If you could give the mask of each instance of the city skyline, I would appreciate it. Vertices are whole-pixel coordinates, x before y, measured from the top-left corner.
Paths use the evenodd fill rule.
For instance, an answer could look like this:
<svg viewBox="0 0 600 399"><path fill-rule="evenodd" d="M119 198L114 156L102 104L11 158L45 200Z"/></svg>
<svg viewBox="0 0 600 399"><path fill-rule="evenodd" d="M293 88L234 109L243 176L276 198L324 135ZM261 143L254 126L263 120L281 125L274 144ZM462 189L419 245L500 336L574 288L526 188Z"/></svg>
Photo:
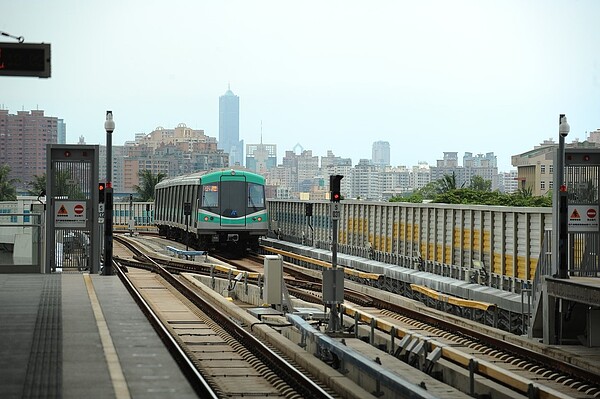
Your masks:
<svg viewBox="0 0 600 399"><path fill-rule="evenodd" d="M88 142L104 144L104 111L113 110L117 126L112 141L117 146L140 132L148 133L158 126L172 127L182 122L218 138L218 99L229 85L240 98L240 141L259 144L261 131L265 142L275 143L283 150L293 148L298 143L320 155L329 149L354 161L371 158L371 144L378 140L390 142L391 165L433 164L445 151L497 154L499 171L511 171L510 156L527 151L548 138L558 139L558 114L566 113L572 129L568 140L584 140L586 133L600 128L600 59L594 46L600 41L595 19L600 13L600 3L589 1L570 3L550 1L483 3L473 1L420 3L385 1L367 7L360 2L291 4L267 1L256 4L234 1L212 4L181 1L167 4L134 0L76 4L68 0L1 3L0 13L7 17L0 27L0 31L25 38L26 43L46 42L52 44L52 77L48 79L1 77L0 82L0 107L11 111L39 109L65 120L70 143L83 134Z"/></svg>

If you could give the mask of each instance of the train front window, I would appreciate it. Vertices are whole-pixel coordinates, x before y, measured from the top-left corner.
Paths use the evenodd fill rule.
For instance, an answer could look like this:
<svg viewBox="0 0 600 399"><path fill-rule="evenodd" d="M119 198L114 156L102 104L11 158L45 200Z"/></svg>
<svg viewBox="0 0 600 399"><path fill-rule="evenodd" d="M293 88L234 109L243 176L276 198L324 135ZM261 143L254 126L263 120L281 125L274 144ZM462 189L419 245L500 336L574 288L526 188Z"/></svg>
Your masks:
<svg viewBox="0 0 600 399"><path fill-rule="evenodd" d="M218 205L219 192L218 183L214 183L212 184L208 184L203 186L202 191L202 207L205 208L217 207Z"/></svg>
<svg viewBox="0 0 600 399"><path fill-rule="evenodd" d="M256 209L259 208L264 208L265 204L264 186L252 183L248 183L248 207Z"/></svg>
<svg viewBox="0 0 600 399"><path fill-rule="evenodd" d="M222 181L221 186L220 207L221 215L232 218L244 217L246 213L245 210L245 201L244 199L245 183L238 181Z"/></svg>

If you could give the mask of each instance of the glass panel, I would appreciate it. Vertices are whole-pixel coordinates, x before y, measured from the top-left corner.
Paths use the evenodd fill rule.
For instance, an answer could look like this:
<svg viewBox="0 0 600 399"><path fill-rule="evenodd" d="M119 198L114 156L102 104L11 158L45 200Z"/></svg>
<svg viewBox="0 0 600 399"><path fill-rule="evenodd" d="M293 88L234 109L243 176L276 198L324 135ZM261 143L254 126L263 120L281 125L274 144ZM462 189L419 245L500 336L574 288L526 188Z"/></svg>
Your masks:
<svg viewBox="0 0 600 399"><path fill-rule="evenodd" d="M206 208L210 208L217 207L219 203L218 201L219 197L219 192L218 183L214 183L210 184L202 186L202 207Z"/></svg>
<svg viewBox="0 0 600 399"><path fill-rule="evenodd" d="M255 210L259 208L264 208L265 206L264 186L252 183L248 183L248 207Z"/></svg>
<svg viewBox="0 0 600 399"><path fill-rule="evenodd" d="M221 181L221 207L222 215L228 217L232 218L245 216L246 202L244 196L245 186L245 182L225 181Z"/></svg>

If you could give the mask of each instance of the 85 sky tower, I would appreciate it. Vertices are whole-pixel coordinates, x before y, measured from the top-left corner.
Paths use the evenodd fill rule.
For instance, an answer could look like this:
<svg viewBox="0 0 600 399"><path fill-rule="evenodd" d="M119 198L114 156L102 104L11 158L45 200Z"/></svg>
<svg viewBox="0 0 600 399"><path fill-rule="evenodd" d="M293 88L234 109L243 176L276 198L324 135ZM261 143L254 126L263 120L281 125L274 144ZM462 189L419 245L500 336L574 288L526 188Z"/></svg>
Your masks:
<svg viewBox="0 0 600 399"><path fill-rule="evenodd" d="M227 92L223 95L219 97L219 135L218 148L222 149L229 154L229 162L230 166L238 165L243 166L243 162L244 156L243 151L244 145L243 140L239 140L239 97L232 92L229 86Z"/></svg>

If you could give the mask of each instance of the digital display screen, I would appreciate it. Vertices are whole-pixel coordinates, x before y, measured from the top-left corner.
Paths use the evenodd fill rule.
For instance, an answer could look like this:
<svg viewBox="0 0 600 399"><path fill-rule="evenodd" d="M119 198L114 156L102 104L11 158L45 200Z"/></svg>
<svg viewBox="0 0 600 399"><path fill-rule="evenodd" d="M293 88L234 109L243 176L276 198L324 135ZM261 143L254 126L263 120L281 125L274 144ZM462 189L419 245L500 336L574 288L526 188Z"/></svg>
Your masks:
<svg viewBox="0 0 600 399"><path fill-rule="evenodd" d="M50 44L36 44L14 43L0 43L0 75L7 76L28 76L45 78L50 77Z"/></svg>

